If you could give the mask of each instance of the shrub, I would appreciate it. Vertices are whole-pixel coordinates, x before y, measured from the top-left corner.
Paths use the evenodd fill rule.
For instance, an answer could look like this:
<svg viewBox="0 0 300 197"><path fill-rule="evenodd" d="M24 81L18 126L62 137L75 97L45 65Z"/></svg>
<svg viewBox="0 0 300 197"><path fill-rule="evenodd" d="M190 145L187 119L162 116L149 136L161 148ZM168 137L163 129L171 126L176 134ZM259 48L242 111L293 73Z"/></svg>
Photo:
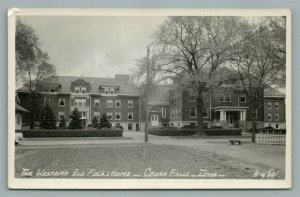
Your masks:
<svg viewBox="0 0 300 197"><path fill-rule="evenodd" d="M241 135L242 131L241 129L235 128L237 129L233 128L231 129L205 129L205 131L206 135L211 136L224 136L237 135Z"/></svg>
<svg viewBox="0 0 300 197"><path fill-rule="evenodd" d="M16 130L16 132L22 132L25 139L26 138L33 138L54 137L122 137L123 133L124 132L120 129L116 128L106 129L108 128L105 128L101 129L84 129L86 130L78 129L58 129L54 130L36 129L31 130L29 129Z"/></svg>
<svg viewBox="0 0 300 197"><path fill-rule="evenodd" d="M80 118L81 118L81 115L77 108L76 107L70 115L70 117L71 121L70 119L69 127L67 128L72 129L81 129L82 127L82 122Z"/></svg>
<svg viewBox="0 0 300 197"><path fill-rule="evenodd" d="M166 129L164 128L160 128L158 129L149 129L149 134L161 136L187 136L196 134L197 129L176 129L170 128ZM240 129L205 129L204 132L209 136L217 136L234 135L241 135L242 130Z"/></svg>
<svg viewBox="0 0 300 197"><path fill-rule="evenodd" d="M44 107L40 117L40 127L44 129L56 129L56 118L52 110L49 106L48 103L47 103L45 107Z"/></svg>
<svg viewBox="0 0 300 197"><path fill-rule="evenodd" d="M112 128L118 128L124 130L123 126L119 125L121 124L117 124Z"/></svg>
<svg viewBox="0 0 300 197"><path fill-rule="evenodd" d="M197 132L196 131L195 129L186 129L170 128L158 128L156 129L152 128L150 129L149 130L149 134L161 136L184 136L193 135Z"/></svg>
<svg viewBox="0 0 300 197"><path fill-rule="evenodd" d="M59 128L64 129L66 128L66 121L64 117L60 120L59 124Z"/></svg>
<svg viewBox="0 0 300 197"><path fill-rule="evenodd" d="M99 122L98 127L99 129L104 128L111 128L111 124L106 114L103 114L100 119L100 124Z"/></svg>
<svg viewBox="0 0 300 197"><path fill-rule="evenodd" d="M97 117L95 116L92 121L92 125L90 125L90 127L97 128L98 126L99 121Z"/></svg>

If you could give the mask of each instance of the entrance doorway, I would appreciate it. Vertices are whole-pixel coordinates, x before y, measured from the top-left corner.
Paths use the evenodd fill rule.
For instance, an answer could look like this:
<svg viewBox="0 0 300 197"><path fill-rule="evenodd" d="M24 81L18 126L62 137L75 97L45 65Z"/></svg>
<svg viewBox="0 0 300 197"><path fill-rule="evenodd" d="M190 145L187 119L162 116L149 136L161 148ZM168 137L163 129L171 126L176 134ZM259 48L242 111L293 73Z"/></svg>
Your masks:
<svg viewBox="0 0 300 197"><path fill-rule="evenodd" d="M158 115L151 115L151 126L156 126L156 128L159 124L158 123Z"/></svg>

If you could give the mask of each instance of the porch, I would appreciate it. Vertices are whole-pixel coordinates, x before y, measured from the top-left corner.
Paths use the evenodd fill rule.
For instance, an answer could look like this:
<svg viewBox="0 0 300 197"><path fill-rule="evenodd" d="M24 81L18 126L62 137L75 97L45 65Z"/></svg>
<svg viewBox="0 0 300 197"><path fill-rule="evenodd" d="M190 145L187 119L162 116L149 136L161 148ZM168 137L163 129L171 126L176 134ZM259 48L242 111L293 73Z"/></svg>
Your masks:
<svg viewBox="0 0 300 197"><path fill-rule="evenodd" d="M248 107L227 106L226 106L220 106L212 108L213 112L213 119L212 126L221 126L224 128L240 128L241 123L244 123L246 120L246 110Z"/></svg>

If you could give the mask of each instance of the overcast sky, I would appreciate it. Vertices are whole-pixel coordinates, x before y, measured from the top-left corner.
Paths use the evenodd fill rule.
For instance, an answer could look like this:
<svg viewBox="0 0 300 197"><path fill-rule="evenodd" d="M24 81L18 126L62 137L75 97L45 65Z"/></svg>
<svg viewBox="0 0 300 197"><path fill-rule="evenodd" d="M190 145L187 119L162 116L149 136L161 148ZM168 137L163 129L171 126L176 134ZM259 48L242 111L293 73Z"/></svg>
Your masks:
<svg viewBox="0 0 300 197"><path fill-rule="evenodd" d="M135 65L135 59L146 55L146 47L151 41L151 37L154 32L165 19L161 17L143 17L91 16L22 16L21 18L25 23L29 24L33 27L41 42L41 48L50 55L49 63L55 65L57 70L58 75L78 76L82 75L96 77L114 77L115 74L129 74Z"/></svg>

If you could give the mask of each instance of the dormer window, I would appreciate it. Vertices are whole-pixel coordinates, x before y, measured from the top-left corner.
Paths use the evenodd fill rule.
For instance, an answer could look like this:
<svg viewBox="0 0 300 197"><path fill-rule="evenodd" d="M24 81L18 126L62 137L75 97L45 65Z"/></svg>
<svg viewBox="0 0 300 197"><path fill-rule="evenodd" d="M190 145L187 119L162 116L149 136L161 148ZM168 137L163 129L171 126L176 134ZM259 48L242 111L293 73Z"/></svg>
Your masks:
<svg viewBox="0 0 300 197"><path fill-rule="evenodd" d="M86 93L86 87L75 87L75 93Z"/></svg>
<svg viewBox="0 0 300 197"><path fill-rule="evenodd" d="M80 91L80 87L75 87L75 93L79 93Z"/></svg>
<svg viewBox="0 0 300 197"><path fill-rule="evenodd" d="M56 85L49 85L48 90L50 92L57 92L58 90L58 86Z"/></svg>
<svg viewBox="0 0 300 197"><path fill-rule="evenodd" d="M117 88L115 87L100 87L100 89L99 89L101 93L106 94L116 94L117 90Z"/></svg>

